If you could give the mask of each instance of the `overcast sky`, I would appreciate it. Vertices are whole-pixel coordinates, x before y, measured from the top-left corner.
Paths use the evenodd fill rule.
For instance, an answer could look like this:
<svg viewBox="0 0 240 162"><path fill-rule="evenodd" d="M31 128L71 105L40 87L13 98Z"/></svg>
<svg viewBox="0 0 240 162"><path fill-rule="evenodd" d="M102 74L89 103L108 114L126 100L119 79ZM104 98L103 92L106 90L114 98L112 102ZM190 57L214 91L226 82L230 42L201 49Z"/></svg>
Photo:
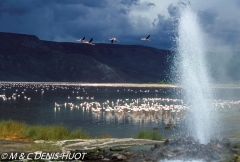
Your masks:
<svg viewBox="0 0 240 162"><path fill-rule="evenodd" d="M176 22L178 15L177 9L179 6L179 0L0 0L0 31L35 35L42 40L46 40L64 42L72 42L84 36L88 39L92 37L94 43L109 43L108 38L115 37L121 41L117 44L139 44L164 49L171 49L173 46L173 39L176 34L174 30L174 22ZM210 0L206 1L200 0L195 0L191 2L194 11L198 14L201 25L211 41L212 50L240 50L240 0ZM150 41L141 41L140 38L145 37L151 33Z"/></svg>

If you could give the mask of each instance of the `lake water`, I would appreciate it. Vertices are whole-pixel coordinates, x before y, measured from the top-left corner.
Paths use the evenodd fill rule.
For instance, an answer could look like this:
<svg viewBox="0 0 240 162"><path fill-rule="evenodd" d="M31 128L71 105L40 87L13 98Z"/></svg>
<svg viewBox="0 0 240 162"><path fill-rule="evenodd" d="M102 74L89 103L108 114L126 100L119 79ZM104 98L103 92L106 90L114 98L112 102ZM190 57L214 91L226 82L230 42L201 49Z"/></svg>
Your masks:
<svg viewBox="0 0 240 162"><path fill-rule="evenodd" d="M132 137L137 134L140 130L151 130L156 129L165 135L178 134L184 132L186 112L189 109L182 99L181 88L141 87L101 86L84 86L78 83L72 84L64 83L0 83L0 120L7 119L13 119L18 121L22 121L28 124L55 125L60 124L64 125L70 129L80 128L88 132L93 136L108 134L112 137L116 137L120 138L127 137ZM234 111L240 104L240 89L220 89L215 89L216 97L215 105L220 109L226 110L228 104ZM231 129L238 129L238 125L233 125ZM236 118L240 118L239 114L234 113Z"/></svg>

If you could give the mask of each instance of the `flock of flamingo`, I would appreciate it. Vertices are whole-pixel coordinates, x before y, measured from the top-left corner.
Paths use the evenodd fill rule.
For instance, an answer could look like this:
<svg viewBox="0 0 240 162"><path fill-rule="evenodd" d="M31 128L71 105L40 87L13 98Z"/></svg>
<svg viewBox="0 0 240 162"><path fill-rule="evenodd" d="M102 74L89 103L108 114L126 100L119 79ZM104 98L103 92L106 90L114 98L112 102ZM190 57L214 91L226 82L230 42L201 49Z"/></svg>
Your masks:
<svg viewBox="0 0 240 162"><path fill-rule="evenodd" d="M127 120L136 123L146 123L151 122L158 123L164 121L164 123L168 123L172 122L176 123L180 121L181 113L182 112L188 109L188 107L179 103L183 101L178 99L162 98L143 98L131 99L127 98L125 99L116 99L116 101L111 101L107 100L101 103L96 101L90 101L94 99L90 99L84 101L79 104L75 104L71 102L67 103L60 104L55 102L54 109L55 112L60 111L65 108L69 108L71 111L78 110L84 113L92 113L93 117L95 118L97 123L104 121L108 123L113 123L114 121L118 123L123 123ZM83 101L83 97L81 97Z"/></svg>
<svg viewBox="0 0 240 162"><path fill-rule="evenodd" d="M127 98L123 99L119 99L112 101L106 100L105 102L101 102L93 101L93 98L85 97L85 101L83 96L77 96L76 99L84 100L83 102L75 104L72 102L67 102L59 104L55 102L54 109L56 113L61 111L63 109L68 109L71 111L77 110L87 114L91 113L98 124L99 123L104 121L107 123L111 123L115 122L119 123L123 123L127 120L133 123L161 123L166 126L170 124L178 125L185 120L186 113L190 108L184 103L182 99L162 98L143 98L131 99ZM222 100L213 100L212 104L217 110L222 111L227 111L230 109L240 108L240 100L236 101Z"/></svg>
<svg viewBox="0 0 240 162"><path fill-rule="evenodd" d="M78 113L78 111L84 116L91 115L93 119L98 123L104 122L107 123L122 123L129 122L142 124L147 123L161 123L165 125L174 124L180 124L184 119L188 110L191 109L182 99L173 98L155 97L148 98L144 97L123 98L107 99L103 102L94 96L88 96L88 88L82 86L78 84L71 85L67 84L60 85L56 84L38 83L32 84L34 83L0 83L0 96L1 102L7 102L11 103L21 98L30 102L32 96L27 96L26 92L31 91L34 93L41 93L41 96L48 91L64 90L69 92L65 99L54 103L53 110L55 114L59 113L64 110L68 110L70 112ZM240 100L213 100L211 106L214 106L215 109L221 111L226 111L240 107ZM130 88L126 89L127 92L136 93L159 93L163 90L159 89L134 90ZM11 95L4 93L10 89L12 93ZM115 93L119 93L120 89L115 88ZM98 87L96 87L96 93L98 93ZM103 93L113 93L107 91Z"/></svg>
<svg viewBox="0 0 240 162"><path fill-rule="evenodd" d="M92 45L96 45L92 43L93 39L92 37L89 41L85 41L85 35L83 38L75 40L78 42L86 43L87 44ZM109 41L110 39L111 43L115 42L119 42L120 41L116 38L110 38ZM141 39L141 40L146 41L150 41L150 38L149 40L150 35L146 36L148 37L142 38Z"/></svg>

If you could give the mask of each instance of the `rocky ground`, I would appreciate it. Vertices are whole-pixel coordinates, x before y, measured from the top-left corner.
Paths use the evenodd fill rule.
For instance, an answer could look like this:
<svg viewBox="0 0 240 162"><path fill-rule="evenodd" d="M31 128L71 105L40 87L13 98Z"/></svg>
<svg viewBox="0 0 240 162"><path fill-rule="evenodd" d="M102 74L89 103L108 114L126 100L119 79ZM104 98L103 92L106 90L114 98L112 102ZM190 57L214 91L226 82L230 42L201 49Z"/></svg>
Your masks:
<svg viewBox="0 0 240 162"><path fill-rule="evenodd" d="M51 160L58 161L95 161L93 162L102 161L120 161L137 162L150 161L154 162L157 161L176 160L189 161L193 160L212 161L235 162L240 162L240 139L234 138L225 138L221 140L213 140L206 145L200 144L192 138L187 137L185 138L181 138L170 140L159 141L135 139L130 138L120 139L113 138L107 139L98 139L84 140L80 139L59 141L55 142L39 141L30 142L22 141L0 140L0 150L1 160L6 160L5 153L10 157L11 153L18 153L18 157L19 161L31 161L35 157L40 158L36 155L45 154L55 154L57 153L67 155L74 155L63 159L61 157L57 159L55 157ZM28 159L23 160L20 156L24 151L25 155L31 153ZM32 146L37 144L39 145L44 144L48 145L48 147L44 147L34 148ZM50 145L55 147L49 147Z"/></svg>

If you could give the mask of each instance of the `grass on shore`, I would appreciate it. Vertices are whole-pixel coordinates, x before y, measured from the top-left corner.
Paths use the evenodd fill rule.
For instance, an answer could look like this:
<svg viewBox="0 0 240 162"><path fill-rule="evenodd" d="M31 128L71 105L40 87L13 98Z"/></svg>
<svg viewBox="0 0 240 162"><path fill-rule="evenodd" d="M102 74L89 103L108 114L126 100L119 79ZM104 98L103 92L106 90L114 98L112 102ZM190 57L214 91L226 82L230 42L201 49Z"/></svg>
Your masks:
<svg viewBox="0 0 240 162"><path fill-rule="evenodd" d="M161 140L163 139L163 135L155 130L149 130L151 131L147 130L143 130L139 132L138 132L136 136L134 137L138 139L142 139L157 140Z"/></svg>
<svg viewBox="0 0 240 162"><path fill-rule="evenodd" d="M57 140L78 139L87 139L91 138L89 134L87 132L83 131L80 129L74 130L72 131L61 125L46 126L36 125L28 125L22 122L20 122L12 120L4 120L0 122L0 139L16 139L37 140Z"/></svg>
<svg viewBox="0 0 240 162"><path fill-rule="evenodd" d="M23 122L20 122L12 120L4 120L0 121L0 139L12 139L12 140L16 139L16 140L20 139L33 141L34 140L58 140L79 139L84 139L109 138L111 137L107 134L97 137L92 137L86 132L80 129L74 130L70 130L65 127L62 125L43 126L41 125L28 125ZM154 130L150 131L144 130L138 133L134 138L141 139L162 140L163 138L162 134Z"/></svg>

